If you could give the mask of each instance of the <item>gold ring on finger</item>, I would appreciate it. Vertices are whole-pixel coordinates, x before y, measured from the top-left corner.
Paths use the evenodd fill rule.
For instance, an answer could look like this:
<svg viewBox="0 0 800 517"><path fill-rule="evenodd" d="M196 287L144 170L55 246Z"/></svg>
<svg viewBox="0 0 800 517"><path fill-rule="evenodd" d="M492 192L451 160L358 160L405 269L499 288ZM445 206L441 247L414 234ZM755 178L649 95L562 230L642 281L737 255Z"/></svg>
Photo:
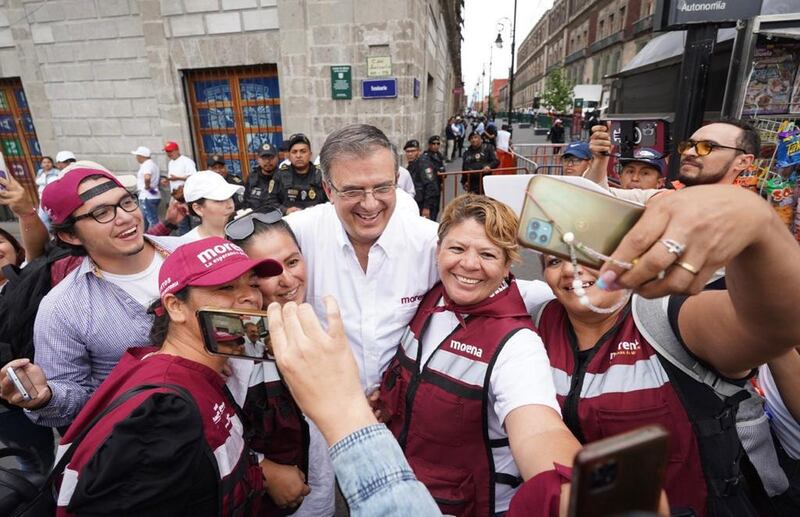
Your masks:
<svg viewBox="0 0 800 517"><path fill-rule="evenodd" d="M676 261L674 264L679 267L685 270L693 275L697 275L699 273L699 269L696 267L683 261Z"/></svg>

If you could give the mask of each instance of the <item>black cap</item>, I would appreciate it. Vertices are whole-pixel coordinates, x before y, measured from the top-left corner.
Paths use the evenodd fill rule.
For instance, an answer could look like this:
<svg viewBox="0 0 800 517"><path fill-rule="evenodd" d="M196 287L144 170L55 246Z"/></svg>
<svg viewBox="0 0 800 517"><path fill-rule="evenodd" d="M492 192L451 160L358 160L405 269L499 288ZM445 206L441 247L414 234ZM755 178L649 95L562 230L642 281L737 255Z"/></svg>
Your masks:
<svg viewBox="0 0 800 517"><path fill-rule="evenodd" d="M404 150L411 148L417 148L417 150L420 146L418 140L414 139L407 141L403 147L403 151Z"/></svg>
<svg viewBox="0 0 800 517"><path fill-rule="evenodd" d="M208 158L207 163L208 166L212 166L219 163L224 164L225 164L225 160L222 155L217 154L213 154Z"/></svg>
<svg viewBox="0 0 800 517"><path fill-rule="evenodd" d="M263 143L259 148L259 156L276 156L277 152L275 148L272 144L268 143Z"/></svg>
<svg viewBox="0 0 800 517"><path fill-rule="evenodd" d="M290 150L294 145L302 143L308 145L310 149L310 142L307 136L301 133L290 135L289 140L288 150Z"/></svg>
<svg viewBox="0 0 800 517"><path fill-rule="evenodd" d="M441 137L440 139L439 135L432 135L428 140L428 144L439 143L441 143Z"/></svg>

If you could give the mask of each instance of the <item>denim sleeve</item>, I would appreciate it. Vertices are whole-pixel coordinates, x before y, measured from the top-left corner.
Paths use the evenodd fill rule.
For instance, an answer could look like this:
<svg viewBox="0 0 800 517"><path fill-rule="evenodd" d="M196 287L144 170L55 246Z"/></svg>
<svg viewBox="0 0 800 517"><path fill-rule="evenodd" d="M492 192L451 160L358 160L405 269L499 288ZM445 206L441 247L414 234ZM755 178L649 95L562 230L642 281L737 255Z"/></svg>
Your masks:
<svg viewBox="0 0 800 517"><path fill-rule="evenodd" d="M423 484L417 480L394 437L383 424L375 424L355 431L331 447L330 452L334 467L342 492L348 503L352 517L381 516L440 516L441 512Z"/></svg>

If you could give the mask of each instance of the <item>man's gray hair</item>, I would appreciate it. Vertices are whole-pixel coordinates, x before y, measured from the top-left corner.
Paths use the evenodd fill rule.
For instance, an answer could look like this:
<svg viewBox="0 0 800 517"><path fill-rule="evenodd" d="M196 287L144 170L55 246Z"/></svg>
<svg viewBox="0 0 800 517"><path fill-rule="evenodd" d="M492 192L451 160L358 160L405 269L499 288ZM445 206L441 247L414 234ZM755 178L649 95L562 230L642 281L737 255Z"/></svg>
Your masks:
<svg viewBox="0 0 800 517"><path fill-rule="evenodd" d="M394 172L397 173L399 163L397 153L385 134L377 127L365 124L351 124L335 131L328 136L320 152L320 166L325 181L330 183L330 172L332 163L336 160L345 157L353 157L362 158L379 149L386 149L391 152L394 160Z"/></svg>

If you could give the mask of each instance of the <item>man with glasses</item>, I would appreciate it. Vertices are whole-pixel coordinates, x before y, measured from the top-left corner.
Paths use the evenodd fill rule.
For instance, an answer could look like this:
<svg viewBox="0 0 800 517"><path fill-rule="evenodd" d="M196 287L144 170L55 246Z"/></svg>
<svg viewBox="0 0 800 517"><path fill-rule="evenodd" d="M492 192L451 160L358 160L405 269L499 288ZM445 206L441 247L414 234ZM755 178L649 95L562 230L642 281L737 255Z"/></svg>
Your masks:
<svg viewBox="0 0 800 517"><path fill-rule="evenodd" d="M153 319L145 310L158 295L158 271L165 257L174 247L178 238L145 236L143 216L136 197L129 194L115 176L100 166L85 163L44 188L41 205L52 221L52 231L58 243L85 257L79 267L70 273L44 297L39 307L34 328L35 366L25 359L12 361L11 366L22 369L36 386L47 382L47 389L40 391L37 397L18 405L30 410L29 418L37 424L56 427L69 425L94 391L115 365L129 346L147 346ZM0 393L6 400L15 393L6 377L0 379Z"/></svg>
<svg viewBox="0 0 800 517"><path fill-rule="evenodd" d="M577 141L567 145L560 157L560 163L562 166L562 173L566 176L582 176L590 166L592 161L592 155L587 142Z"/></svg>
<svg viewBox="0 0 800 517"><path fill-rule="evenodd" d="M381 375L395 352L403 331L415 312L422 296L438 279L435 261L438 225L422 217L411 197L396 187L397 157L384 133L373 126L357 124L344 127L329 135L320 154L326 193L331 202L292 214L286 218L297 238L308 267L307 299L320 317L327 313L321 297L333 294L340 306L346 333L357 362L363 387L371 391L379 384Z"/></svg>
<svg viewBox="0 0 800 517"><path fill-rule="evenodd" d="M327 202L328 199L322 185L322 173L311 161L311 151L309 139L303 134L298 133L289 137L289 155L290 165L285 168L280 168L274 176L274 185L271 181L268 188L267 205L271 208L278 208L285 214Z"/></svg>

